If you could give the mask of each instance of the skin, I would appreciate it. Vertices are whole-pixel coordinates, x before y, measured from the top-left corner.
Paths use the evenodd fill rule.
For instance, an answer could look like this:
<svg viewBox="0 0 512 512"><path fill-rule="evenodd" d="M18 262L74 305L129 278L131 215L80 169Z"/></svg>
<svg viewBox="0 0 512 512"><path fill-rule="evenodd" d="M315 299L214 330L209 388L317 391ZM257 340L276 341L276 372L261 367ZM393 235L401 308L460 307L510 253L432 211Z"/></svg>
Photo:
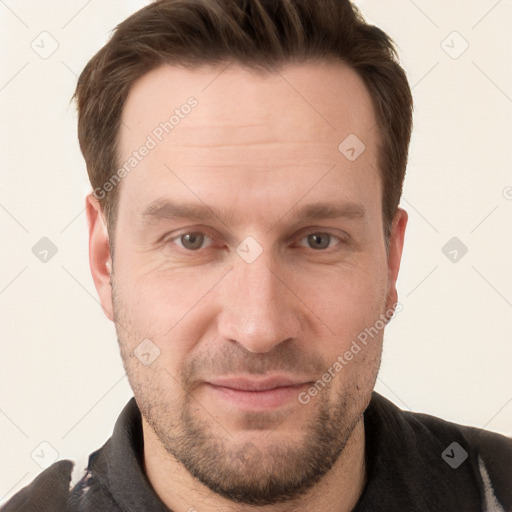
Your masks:
<svg viewBox="0 0 512 512"><path fill-rule="evenodd" d="M393 222L387 255L382 225L382 189L377 160L378 131L370 96L358 75L342 63L312 62L287 66L278 73L257 73L237 65L183 69L166 65L144 75L133 85L125 105L119 146L120 162L125 162L154 129L193 95L199 105L122 180L115 238L115 258L112 263L105 220L97 200L91 193L86 201L90 235L90 267L107 318L115 322L122 359L143 419L145 472L159 497L172 511L281 511L304 510L345 511L353 509L365 486L365 447L364 412L370 400L380 364L383 329L306 405L295 398L274 409L247 410L222 398L204 383L224 375L260 376L281 373L314 383L329 369L364 329L371 326L397 302L396 284L408 214L399 208ZM219 214L210 219L146 218L141 213L157 198L208 206ZM296 220L297 209L317 202L353 202L363 209L364 216ZM354 162L348 160L337 147L350 134L356 134L367 148ZM150 339L161 352L150 366L143 365L133 352L144 339ZM264 251L250 264L235 251L247 236L252 236ZM199 240L182 235L200 232Z"/></svg>

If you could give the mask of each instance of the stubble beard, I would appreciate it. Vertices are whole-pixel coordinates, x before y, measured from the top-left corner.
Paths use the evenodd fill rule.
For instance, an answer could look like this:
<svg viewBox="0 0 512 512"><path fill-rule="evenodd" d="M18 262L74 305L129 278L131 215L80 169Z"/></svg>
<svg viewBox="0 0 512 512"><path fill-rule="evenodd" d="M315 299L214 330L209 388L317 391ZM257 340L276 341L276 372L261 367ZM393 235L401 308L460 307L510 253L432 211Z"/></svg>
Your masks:
<svg viewBox="0 0 512 512"><path fill-rule="evenodd" d="M163 367L162 373L148 377L141 374L140 365L127 350L133 340L123 339L124 329L118 329L116 320L116 327L123 363L139 409L165 450L193 476L212 491L233 502L256 506L262 506L293 501L303 496L328 473L340 456L368 405L380 365L380 353L374 354L362 364L369 372L362 381L355 372L355 379L346 379L346 387L330 401L329 386L324 389L307 405L300 407L315 406L313 416L300 432L300 439L283 441L278 425L268 433L268 438L262 447L249 440L237 443L225 428L212 418L187 390L185 377L182 378L184 392L173 398L163 382L173 379ZM129 324L128 317L114 295L114 320L122 319L125 325ZM137 330L130 330L132 339Z"/></svg>
<svg viewBox="0 0 512 512"><path fill-rule="evenodd" d="M336 404L329 403L327 389L323 390L324 396L316 396L317 406L307 426L299 432L295 439L283 438L278 423L273 429L256 431L257 439L236 442L227 429L209 415L203 406L191 399L182 399L179 406L175 403L171 405L155 398L170 395L150 393L140 388L136 396L140 411L162 445L173 458L184 466L189 473L212 491L233 502L259 506L292 501L303 496L328 473L342 453L370 400L372 388L362 394L360 385L355 385L336 398ZM262 436L265 431L264 443L259 442ZM307 407L315 404L311 403L299 407Z"/></svg>

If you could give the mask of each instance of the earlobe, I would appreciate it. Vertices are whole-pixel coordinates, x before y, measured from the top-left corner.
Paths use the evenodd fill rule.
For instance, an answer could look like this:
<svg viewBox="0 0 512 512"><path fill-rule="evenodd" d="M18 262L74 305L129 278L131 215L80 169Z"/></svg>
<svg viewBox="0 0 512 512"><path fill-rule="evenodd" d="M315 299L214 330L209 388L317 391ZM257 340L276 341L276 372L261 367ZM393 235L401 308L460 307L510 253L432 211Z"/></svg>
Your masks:
<svg viewBox="0 0 512 512"><path fill-rule="evenodd" d="M89 238L89 262L93 280L100 299L101 304L106 316L113 321L112 295L111 278L112 264L109 239L106 224L101 206L98 201L91 192L86 198L86 213L88 222Z"/></svg>

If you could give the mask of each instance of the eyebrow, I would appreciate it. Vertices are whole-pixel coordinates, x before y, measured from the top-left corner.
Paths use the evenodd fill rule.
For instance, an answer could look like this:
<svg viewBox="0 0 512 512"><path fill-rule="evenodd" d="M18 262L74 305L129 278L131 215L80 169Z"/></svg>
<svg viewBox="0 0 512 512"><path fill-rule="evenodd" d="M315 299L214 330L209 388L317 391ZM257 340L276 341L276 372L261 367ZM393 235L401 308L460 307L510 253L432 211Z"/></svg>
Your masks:
<svg viewBox="0 0 512 512"><path fill-rule="evenodd" d="M216 218L224 223L231 224L239 217L235 212L230 211L223 213L215 208L202 204L174 202L166 199L157 199L149 204L144 210L141 215L143 223L150 223L167 220L183 219L201 221L208 221ZM296 206L290 209L278 222L291 215L296 223L313 220L342 218L349 219L363 219L366 215L366 209L362 204L346 200L336 202L321 202L309 204L301 207Z"/></svg>

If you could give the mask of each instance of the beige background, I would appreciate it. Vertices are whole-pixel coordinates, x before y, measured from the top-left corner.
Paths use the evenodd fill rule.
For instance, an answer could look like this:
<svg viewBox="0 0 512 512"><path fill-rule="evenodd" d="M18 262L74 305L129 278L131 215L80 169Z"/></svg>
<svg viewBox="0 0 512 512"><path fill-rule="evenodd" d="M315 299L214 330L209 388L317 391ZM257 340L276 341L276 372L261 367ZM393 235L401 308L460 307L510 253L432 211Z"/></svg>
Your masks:
<svg viewBox="0 0 512 512"><path fill-rule="evenodd" d="M398 43L416 100L415 127L402 205L410 214L398 291L404 309L387 329L382 368L376 389L403 408L433 414L455 422L482 427L512 435L512 268L512 149L510 123L512 115L512 0L359 0L359 4L369 20L390 33ZM101 446L110 435L119 412L132 395L123 370L113 328L101 311L89 271L84 196L90 190L76 137L76 115L70 102L77 76L87 61L105 42L110 30L129 14L147 3L140 0L45 0L0 0L0 32L2 53L0 73L1 149L0 224L2 245L0 272L1 349L0 366L0 505L27 483L56 458L77 460L76 480L90 453ZM49 237L58 252L44 264L31 251L42 237ZM468 253L454 263L441 250L453 236L468 247Z"/></svg>

